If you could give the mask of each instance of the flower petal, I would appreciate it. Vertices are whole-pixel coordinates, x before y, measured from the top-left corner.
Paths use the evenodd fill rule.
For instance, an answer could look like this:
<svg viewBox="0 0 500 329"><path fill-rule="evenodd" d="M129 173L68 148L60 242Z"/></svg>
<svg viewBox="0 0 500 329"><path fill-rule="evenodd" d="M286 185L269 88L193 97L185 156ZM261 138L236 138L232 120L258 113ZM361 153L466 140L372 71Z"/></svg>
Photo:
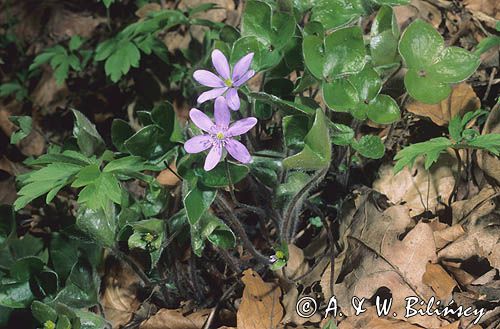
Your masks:
<svg viewBox="0 0 500 329"><path fill-rule="evenodd" d="M211 120L206 114L199 110L195 108L192 108L189 113L189 115L194 124L199 128L207 132L211 131L210 130L214 125L214 124Z"/></svg>
<svg viewBox="0 0 500 329"><path fill-rule="evenodd" d="M233 139L228 139L226 143L225 147L229 154L235 159L243 163L249 163L251 160L251 156L249 153L247 148L241 143L240 142Z"/></svg>
<svg viewBox="0 0 500 329"><path fill-rule="evenodd" d="M198 70L194 72L193 77L197 82L205 86L212 87L221 87L225 86L225 85L221 78L209 71L205 70Z"/></svg>
<svg viewBox="0 0 500 329"><path fill-rule="evenodd" d="M248 80L254 76L255 72L254 70L249 70L239 79L233 83L234 85L238 87L242 85L248 81Z"/></svg>
<svg viewBox="0 0 500 329"><path fill-rule="evenodd" d="M222 88L217 88L204 92L198 97L197 102L200 104L205 102L205 101L213 99L223 94L228 88L226 87Z"/></svg>
<svg viewBox="0 0 500 329"><path fill-rule="evenodd" d="M229 89L226 95L226 100L229 107L230 108L234 111L236 111L239 109L240 105L240 100L238 94L237 89L233 88L229 88Z"/></svg>
<svg viewBox="0 0 500 329"><path fill-rule="evenodd" d="M223 79L229 79L230 77L230 69L229 64L226 58L220 50L216 49L211 54L213 66L214 66L216 70Z"/></svg>
<svg viewBox="0 0 500 329"><path fill-rule="evenodd" d="M211 135L199 135L193 137L184 143L184 149L189 153L198 153L206 150L212 146L212 140L210 136Z"/></svg>
<svg viewBox="0 0 500 329"><path fill-rule="evenodd" d="M219 144L215 144L211 149L206 158L204 165L204 170L208 171L212 170L220 161L222 156L222 148Z"/></svg>
<svg viewBox="0 0 500 329"><path fill-rule="evenodd" d="M220 96L216 98L214 106L214 111L215 123L218 127L222 127L225 129L227 129L229 125L231 117L225 98L221 96Z"/></svg>
<svg viewBox="0 0 500 329"><path fill-rule="evenodd" d="M233 69L232 78L233 82L239 80L248 70L250 66L254 56L254 53L249 53L240 59L235 65Z"/></svg>
<svg viewBox="0 0 500 329"><path fill-rule="evenodd" d="M229 137L238 136L243 134L247 132L256 125L257 121L258 120L254 117L248 117L237 121L231 125L227 131L226 136Z"/></svg>

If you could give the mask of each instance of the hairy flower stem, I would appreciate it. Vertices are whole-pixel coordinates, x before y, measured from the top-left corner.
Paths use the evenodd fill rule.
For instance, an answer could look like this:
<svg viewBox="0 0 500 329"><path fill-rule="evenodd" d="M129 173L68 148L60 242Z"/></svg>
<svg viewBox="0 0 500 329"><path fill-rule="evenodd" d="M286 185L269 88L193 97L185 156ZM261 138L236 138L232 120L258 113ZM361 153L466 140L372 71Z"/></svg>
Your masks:
<svg viewBox="0 0 500 329"><path fill-rule="evenodd" d="M238 218L234 217L233 210L227 202L224 197L218 194L216 198L216 203L223 211L226 216L227 222L230 227L242 241L243 245L254 257L259 263L266 265L270 265L270 259L259 252L254 246L250 240Z"/></svg>
<svg viewBox="0 0 500 329"><path fill-rule="evenodd" d="M328 166L316 172L311 178L293 197L288 203L284 211L283 219L283 223L281 229L281 237L287 244L290 243L294 235L298 225L299 216L298 216L297 212L301 207L310 190L315 187L318 183L322 181L324 177L327 173L330 167Z"/></svg>

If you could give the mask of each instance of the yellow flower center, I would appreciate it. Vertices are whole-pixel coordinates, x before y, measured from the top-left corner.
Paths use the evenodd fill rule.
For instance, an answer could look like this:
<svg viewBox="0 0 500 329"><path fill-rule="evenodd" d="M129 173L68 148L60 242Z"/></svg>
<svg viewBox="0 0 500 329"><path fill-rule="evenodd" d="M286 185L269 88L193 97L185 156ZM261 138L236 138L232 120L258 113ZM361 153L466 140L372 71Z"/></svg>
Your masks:
<svg viewBox="0 0 500 329"><path fill-rule="evenodd" d="M231 87L233 83L231 79L226 79L224 82L227 87Z"/></svg>
<svg viewBox="0 0 500 329"><path fill-rule="evenodd" d="M147 233L144 237L144 241L145 241L149 243L153 242L155 239L154 235L150 234L152 233Z"/></svg>
<svg viewBox="0 0 500 329"><path fill-rule="evenodd" d="M224 134L222 132L218 132L216 135L217 139L221 140L224 139Z"/></svg>
<svg viewBox="0 0 500 329"><path fill-rule="evenodd" d="M277 251L276 253L276 257L279 259L283 259L285 255L284 254L282 251Z"/></svg>
<svg viewBox="0 0 500 329"><path fill-rule="evenodd" d="M55 329L56 326L54 322L50 320L47 320L44 324L44 329Z"/></svg>

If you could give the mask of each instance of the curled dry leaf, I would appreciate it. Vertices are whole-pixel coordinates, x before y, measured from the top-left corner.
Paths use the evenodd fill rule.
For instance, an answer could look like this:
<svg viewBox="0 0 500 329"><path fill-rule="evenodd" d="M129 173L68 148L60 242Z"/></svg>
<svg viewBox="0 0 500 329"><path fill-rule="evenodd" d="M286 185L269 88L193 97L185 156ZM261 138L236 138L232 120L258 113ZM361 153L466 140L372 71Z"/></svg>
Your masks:
<svg viewBox="0 0 500 329"><path fill-rule="evenodd" d="M454 289L457 285L456 281L445 271L441 265L429 263L426 268L426 272L424 274L422 278L422 282L430 287L435 292L435 296L440 300L445 302L445 303L450 301L452 297L452 293Z"/></svg>
<svg viewBox="0 0 500 329"><path fill-rule="evenodd" d="M454 86L450 95L438 104L426 104L416 101L414 101L407 106L407 110L417 115L428 117L436 124L442 126L447 125L451 118L457 115L463 116L464 113L479 109L481 105L480 100L475 93L471 86L464 82Z"/></svg>
<svg viewBox="0 0 500 329"><path fill-rule="evenodd" d="M443 249L438 254L439 258L441 259L466 260L472 257L477 256L485 258L493 257L496 258L495 248L498 248L498 241L500 234L500 227L498 224L500 220L500 214L496 212L492 213L470 222L466 228L467 234L461 237Z"/></svg>
<svg viewBox="0 0 500 329"><path fill-rule="evenodd" d="M210 313L210 309L204 309L193 313L187 314L183 314L180 309L160 309L156 314L144 322L140 325L139 329L198 329L202 328L208 317Z"/></svg>
<svg viewBox="0 0 500 329"><path fill-rule="evenodd" d="M466 233L462 225L458 224L457 224L450 227L447 227L443 229L438 231L434 231L434 238L436 245L437 250L441 249L450 243L454 241Z"/></svg>
<svg viewBox="0 0 500 329"><path fill-rule="evenodd" d="M494 199L497 195L497 193L493 187L487 184L478 194L469 199L455 202L451 205L452 211L452 215L453 223L461 223L467 220L473 222L475 222L479 218L485 216L489 214L496 209L496 205Z"/></svg>
<svg viewBox="0 0 500 329"><path fill-rule="evenodd" d="M404 202L409 208L411 217L421 214L426 211L436 212L443 207L442 202L446 202L453 190L455 182L456 159L451 154L443 154L438 161L428 171L424 169L423 160L422 158L417 159L412 169L405 167L399 174L394 175L392 166L384 165L379 169L379 178L373 184L374 189L386 195L392 203L397 204Z"/></svg>
<svg viewBox="0 0 500 329"><path fill-rule="evenodd" d="M106 274L103 279L103 283L104 291L101 297L101 304L103 307L106 318L113 326L113 328L117 328L128 323L132 316L139 306L139 301L136 296L136 290L140 283L140 278L127 266L112 258L108 258L106 268Z"/></svg>
<svg viewBox="0 0 500 329"><path fill-rule="evenodd" d="M479 167L489 176L496 180L497 184L500 184L500 159L489 153L481 150L477 152L477 158ZM492 110L489 115L487 119L484 127L482 133L483 135L493 133L500 134L500 105L497 104Z"/></svg>
<svg viewBox="0 0 500 329"><path fill-rule="evenodd" d="M264 282L257 272L251 269L248 269L243 272L243 276L242 280L245 286L243 293L242 300L237 313L237 329L252 329L273 328L277 327L283 317L283 306L280 304L281 290L278 285Z"/></svg>

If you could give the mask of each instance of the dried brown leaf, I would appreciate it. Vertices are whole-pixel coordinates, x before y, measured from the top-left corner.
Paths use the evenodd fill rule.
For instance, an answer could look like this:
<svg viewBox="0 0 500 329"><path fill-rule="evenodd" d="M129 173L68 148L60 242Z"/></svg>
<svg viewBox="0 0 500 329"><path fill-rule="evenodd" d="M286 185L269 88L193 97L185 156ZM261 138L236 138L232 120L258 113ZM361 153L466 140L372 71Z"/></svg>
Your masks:
<svg viewBox="0 0 500 329"><path fill-rule="evenodd" d="M450 243L454 241L460 237L465 234L465 230L464 230L462 225L458 224L452 226L438 231L434 231L434 238L436 245L437 249L441 249Z"/></svg>
<svg viewBox="0 0 500 329"><path fill-rule="evenodd" d="M449 97L437 104L426 104L416 101L414 101L407 106L407 110L418 115L428 117L436 124L442 126L447 125L451 118L457 115L463 116L464 113L479 109L481 105L480 101L471 86L466 83L461 83L454 86Z"/></svg>
<svg viewBox="0 0 500 329"><path fill-rule="evenodd" d="M174 186L178 184L180 180L178 176L173 173L172 170L177 172L177 168L174 162L168 165L173 170L166 169L160 172L156 179L157 180L159 184L166 186Z"/></svg>
<svg viewBox="0 0 500 329"><path fill-rule="evenodd" d="M443 154L438 161L428 171L424 169L423 159L419 158L414 164L412 169L406 168L394 176L393 166L383 165L379 170L379 178L373 184L374 189L386 195L392 203L398 204L404 202L408 205L412 217L420 214L426 211L436 212L443 207L442 201L447 201L450 194L452 193L455 182L454 173L456 165L456 160L451 154Z"/></svg>
<svg viewBox="0 0 500 329"><path fill-rule="evenodd" d="M495 179L498 185L500 182L500 159L497 157L485 151L477 151L478 166L489 176ZM485 134L493 133L500 134L500 106L498 105L493 108L488 117L482 132L483 136Z"/></svg>
<svg viewBox="0 0 500 329"><path fill-rule="evenodd" d="M335 284L335 292L339 305L350 305L352 296L369 299L373 297L381 287L386 287L391 291L393 298L393 305L391 309L397 314L396 318L428 327L438 327L444 323L440 319L433 317L424 317L405 319L405 298L409 296L420 296L425 299L430 298L434 293L427 285L423 284L422 279L428 263L437 261L433 232L429 224L420 222L412 229L412 221L406 206L393 206L383 210L373 201L377 199L376 192L371 192L371 196L363 199L352 219L344 219L351 222L350 228L346 230L348 238L347 255L341 269L336 270L346 274L340 283ZM353 316L353 311L348 308L341 310L348 316ZM322 292L328 297L328 291Z"/></svg>
<svg viewBox="0 0 500 329"><path fill-rule="evenodd" d="M243 276L242 280L245 286L243 293L242 300L237 313L237 325L238 329L251 329L274 328L279 324L283 316L283 306L280 304L281 290L277 285L271 283L267 283L263 281L259 274L251 269L248 269L243 272Z"/></svg>
<svg viewBox="0 0 500 329"><path fill-rule="evenodd" d="M136 291L141 281L139 277L127 266L113 259L107 258L105 275L103 281L104 292L102 294L100 303L103 307L106 318L113 326L113 328L117 328L128 323L132 316L139 306L139 301L136 296Z"/></svg>
<svg viewBox="0 0 500 329"><path fill-rule="evenodd" d="M202 328L208 317L211 311L208 309L201 310L190 314L185 314L179 309L160 309L156 314L144 322L140 325L139 329L198 329Z"/></svg>
<svg viewBox="0 0 500 329"><path fill-rule="evenodd" d="M424 274L422 278L422 282L427 285L430 286L435 293L435 295L438 299L446 302L451 299L453 290L457 285L456 281L445 271L441 265L429 263Z"/></svg>
<svg viewBox="0 0 500 329"><path fill-rule="evenodd" d="M377 316L376 311L374 307L367 309L366 312L359 316L355 316L347 318L346 320L341 322L338 328L341 329L357 329L361 328L378 329L418 329L422 327L413 325L407 322L396 320L381 318Z"/></svg>
<svg viewBox="0 0 500 329"><path fill-rule="evenodd" d="M443 249L438 254L439 258L444 259L465 260L474 256L485 257L485 258L492 254L500 236L500 227L498 224L500 220L500 214L493 212L474 221L470 222L466 228L467 234L461 237Z"/></svg>

